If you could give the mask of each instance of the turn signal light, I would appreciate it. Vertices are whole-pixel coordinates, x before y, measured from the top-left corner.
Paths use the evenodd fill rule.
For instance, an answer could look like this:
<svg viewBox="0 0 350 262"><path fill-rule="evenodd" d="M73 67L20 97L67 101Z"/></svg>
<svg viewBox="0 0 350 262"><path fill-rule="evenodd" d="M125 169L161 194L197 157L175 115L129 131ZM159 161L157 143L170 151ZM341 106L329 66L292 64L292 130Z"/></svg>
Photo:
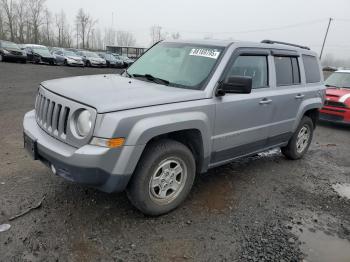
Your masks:
<svg viewBox="0 0 350 262"><path fill-rule="evenodd" d="M123 138L109 138L111 139L100 138L94 137L91 141L91 143L89 144L93 145L105 147L112 148L118 148L123 146L125 142L125 139Z"/></svg>

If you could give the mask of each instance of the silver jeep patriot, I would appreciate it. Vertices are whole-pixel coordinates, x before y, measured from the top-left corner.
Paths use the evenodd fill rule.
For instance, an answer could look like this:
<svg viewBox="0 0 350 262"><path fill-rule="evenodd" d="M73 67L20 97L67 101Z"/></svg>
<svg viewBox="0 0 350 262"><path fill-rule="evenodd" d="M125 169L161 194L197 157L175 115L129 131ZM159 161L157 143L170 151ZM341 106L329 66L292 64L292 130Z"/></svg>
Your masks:
<svg viewBox="0 0 350 262"><path fill-rule="evenodd" d="M216 41L163 41L153 46L121 75L114 74L65 78L41 83L35 102L35 108L24 116L24 145L33 158L42 161L57 175L71 181L88 185L106 192L126 191L131 202L146 215L159 215L168 212L180 205L189 193L196 175L238 158L256 154L279 146L283 154L289 159L299 159L306 153L311 142L318 117L318 110L324 105L325 89L317 55L306 47L280 42L265 40L260 43Z"/></svg>

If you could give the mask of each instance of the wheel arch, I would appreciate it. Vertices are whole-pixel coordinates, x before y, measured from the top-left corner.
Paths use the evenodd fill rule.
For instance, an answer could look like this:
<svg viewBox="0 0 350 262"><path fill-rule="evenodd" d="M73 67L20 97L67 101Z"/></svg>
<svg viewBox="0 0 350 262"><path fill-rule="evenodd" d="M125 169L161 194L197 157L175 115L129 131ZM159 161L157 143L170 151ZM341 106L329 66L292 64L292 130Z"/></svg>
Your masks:
<svg viewBox="0 0 350 262"><path fill-rule="evenodd" d="M296 121L293 127L293 131L295 131L299 124L301 120L304 116L307 116L311 118L315 128L317 123L319 113L318 113L320 108L321 109L323 105L323 102L321 98L319 97L315 98L309 99L303 101L302 105L300 106Z"/></svg>
<svg viewBox="0 0 350 262"><path fill-rule="evenodd" d="M200 173L206 172L209 166L210 148L210 122L206 114L201 112L188 112L186 113L182 113L171 115L165 115L143 119L135 124L128 136L125 145L142 145L143 147L142 154L143 152L148 144L162 138L167 138L175 140L184 144L192 151L196 159L197 169ZM142 155L136 157L138 162Z"/></svg>

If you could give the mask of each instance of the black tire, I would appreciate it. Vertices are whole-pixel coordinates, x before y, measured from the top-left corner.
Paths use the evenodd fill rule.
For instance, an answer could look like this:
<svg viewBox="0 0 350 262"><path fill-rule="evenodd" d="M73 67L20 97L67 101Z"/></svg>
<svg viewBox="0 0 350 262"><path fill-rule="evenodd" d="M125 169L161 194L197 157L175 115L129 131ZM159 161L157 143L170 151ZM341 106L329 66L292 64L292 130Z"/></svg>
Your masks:
<svg viewBox="0 0 350 262"><path fill-rule="evenodd" d="M0 62L3 62L4 60L3 56L4 55L0 54Z"/></svg>
<svg viewBox="0 0 350 262"><path fill-rule="evenodd" d="M86 67L91 67L91 63L88 59L88 61L86 61Z"/></svg>
<svg viewBox="0 0 350 262"><path fill-rule="evenodd" d="M179 206L184 201L191 189L195 178L196 168L194 157L190 149L183 144L173 140L163 139L148 145L143 154L140 160L133 176L127 188L127 194L129 199L134 206L146 215L157 216L167 213ZM183 176L184 181L181 184L179 191L175 191L169 194L168 200L161 199L157 199L152 192L150 184L157 170L162 170L158 177L164 186L164 179L160 179L163 174L164 170L160 168L161 164L175 159L181 161L184 167L180 176ZM178 180L177 175L175 175L175 179ZM167 189L171 192L172 189ZM169 173L164 175L170 175Z"/></svg>
<svg viewBox="0 0 350 262"><path fill-rule="evenodd" d="M63 66L64 64L64 66L68 66L67 60L64 60Z"/></svg>
<svg viewBox="0 0 350 262"><path fill-rule="evenodd" d="M295 160L302 158L306 153L312 141L313 136L314 126L313 122L310 117L304 116L301 120L297 128L292 137L289 141L287 146L281 148L281 151L288 159ZM298 137L299 134L303 128L307 128L309 136L307 140L308 141L304 143L304 146L299 146L297 145Z"/></svg>
<svg viewBox="0 0 350 262"><path fill-rule="evenodd" d="M22 64L26 64L27 62L27 60L22 60L21 62Z"/></svg>

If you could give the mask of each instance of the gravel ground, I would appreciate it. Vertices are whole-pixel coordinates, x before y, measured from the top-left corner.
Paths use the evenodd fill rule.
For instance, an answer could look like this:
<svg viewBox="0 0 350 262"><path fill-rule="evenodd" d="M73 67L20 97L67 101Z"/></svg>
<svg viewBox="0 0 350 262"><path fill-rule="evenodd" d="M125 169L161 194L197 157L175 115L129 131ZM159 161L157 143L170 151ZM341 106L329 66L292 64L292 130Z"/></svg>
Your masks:
<svg viewBox="0 0 350 262"><path fill-rule="evenodd" d="M169 214L156 218L146 217L132 207L124 194L108 194L68 182L51 174L50 170L38 162L31 161L23 149L22 134L22 120L25 113L33 108L35 94L39 83L43 80L78 75L105 73L113 73L117 70L58 67L26 64L0 63L0 224L11 224L11 229L0 233L0 261L287 261L327 261L327 255L332 254L331 261L350 261L350 199L341 196L333 189L332 185L350 183L350 128L325 124L320 125L316 130L312 146L304 159L297 161L286 160L279 151L275 150L242 160L214 169L198 178L189 197L181 207ZM42 206L17 219L9 221L10 217L38 204L45 195Z"/></svg>

